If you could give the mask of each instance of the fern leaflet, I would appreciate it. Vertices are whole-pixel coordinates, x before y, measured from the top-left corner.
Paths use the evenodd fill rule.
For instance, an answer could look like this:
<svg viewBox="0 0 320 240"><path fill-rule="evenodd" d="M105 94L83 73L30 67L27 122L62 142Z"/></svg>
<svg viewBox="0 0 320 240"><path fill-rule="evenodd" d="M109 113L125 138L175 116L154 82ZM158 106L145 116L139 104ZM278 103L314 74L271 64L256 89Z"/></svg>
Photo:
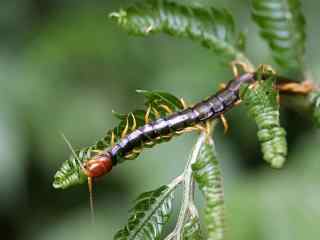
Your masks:
<svg viewBox="0 0 320 240"><path fill-rule="evenodd" d="M172 209L173 191L174 189L167 186L163 186L155 190L141 194L135 202L135 205L131 211L131 216L129 217L127 225L122 229L118 231L114 237L115 240L152 240L159 239L162 232L163 226L167 223Z"/></svg>
<svg viewBox="0 0 320 240"><path fill-rule="evenodd" d="M196 163L192 164L193 175L195 179L198 184L200 189L204 196L206 201L205 210L205 220L208 232L208 240L219 240L223 239L224 235L224 197L222 179L221 173L218 161L217 162L216 151L214 145L209 143L205 143L202 147L199 157Z"/></svg>
<svg viewBox="0 0 320 240"><path fill-rule="evenodd" d="M285 161L287 153L286 131L280 126L279 114L278 92L274 88L274 83L276 79L273 74L268 79L263 81L258 81L254 87L244 87L241 91L241 95L244 102L250 115L256 122L258 129L257 135L260 142L264 159L271 164L272 167L280 168Z"/></svg>
<svg viewBox="0 0 320 240"><path fill-rule="evenodd" d="M195 217L190 217L185 223L183 230L183 235L182 239L185 240L200 240L204 239L200 228L200 223L199 218Z"/></svg>
<svg viewBox="0 0 320 240"><path fill-rule="evenodd" d="M145 2L137 4L124 10L123 9L118 12L111 13L110 17L117 20L118 24L130 33L136 35L147 36L155 33L162 32L173 36L189 38L194 41L199 42L206 47L214 50L215 52L227 57L229 59L239 59L246 60L242 53L244 42L244 37L242 34L238 35L235 32L235 26L234 21L230 13L225 10L218 10L212 7L208 8L204 8L187 6L165 0L150 0Z"/></svg>
<svg viewBox="0 0 320 240"><path fill-rule="evenodd" d="M300 70L303 64L303 60L305 49L305 22L304 17L301 11L301 5L299 0L252 0L252 17L260 28L260 34L268 43L270 48L272 49L273 57L280 66L286 68L287 71L294 70Z"/></svg>
<svg viewBox="0 0 320 240"><path fill-rule="evenodd" d="M320 91L316 91L311 94L310 98L312 109L313 119L317 127L320 128Z"/></svg>

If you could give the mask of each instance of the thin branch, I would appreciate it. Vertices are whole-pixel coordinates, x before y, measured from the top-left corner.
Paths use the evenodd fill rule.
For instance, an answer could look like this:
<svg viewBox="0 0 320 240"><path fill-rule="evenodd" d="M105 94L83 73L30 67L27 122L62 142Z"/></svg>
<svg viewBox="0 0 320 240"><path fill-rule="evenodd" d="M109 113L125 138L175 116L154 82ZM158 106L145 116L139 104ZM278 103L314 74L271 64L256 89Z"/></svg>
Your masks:
<svg viewBox="0 0 320 240"><path fill-rule="evenodd" d="M182 203L177 223L175 228L164 240L173 240L171 239L181 240L184 224L186 219L190 216L199 217L198 211L194 203L194 198L195 184L194 179L192 175L192 166L197 160L202 146L208 138L210 134L213 127L208 127L207 131L202 131L195 145L194 146L192 151L186 164L186 166L182 174L178 177L179 181L182 176L184 186Z"/></svg>

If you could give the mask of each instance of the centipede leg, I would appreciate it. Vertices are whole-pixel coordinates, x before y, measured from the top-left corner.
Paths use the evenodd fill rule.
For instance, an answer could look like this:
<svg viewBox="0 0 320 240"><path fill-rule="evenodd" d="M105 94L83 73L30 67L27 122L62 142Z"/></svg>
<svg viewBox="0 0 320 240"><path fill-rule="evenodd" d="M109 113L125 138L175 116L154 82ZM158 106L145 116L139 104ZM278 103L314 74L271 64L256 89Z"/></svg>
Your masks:
<svg viewBox="0 0 320 240"><path fill-rule="evenodd" d="M175 131L177 135L178 134L179 135L185 133L199 130L199 128L197 125L193 127L187 127L182 130L179 130Z"/></svg>
<svg viewBox="0 0 320 240"><path fill-rule="evenodd" d="M206 127L201 124L197 124L199 125L196 125L198 130L202 131L206 131Z"/></svg>
<svg viewBox="0 0 320 240"><path fill-rule="evenodd" d="M226 134L229 128L228 122L227 121L223 113L222 115L221 113L220 118L223 124L224 128L224 133Z"/></svg>
<svg viewBox="0 0 320 240"><path fill-rule="evenodd" d="M149 106L146 113L144 117L145 124L148 124L149 122L149 118L151 110L151 105L149 105Z"/></svg>
<svg viewBox="0 0 320 240"><path fill-rule="evenodd" d="M183 98L180 98L180 101L183 107L183 109L187 109L188 108L188 104L186 102Z"/></svg>
<svg viewBox="0 0 320 240"><path fill-rule="evenodd" d="M137 125L137 123L135 117L133 113L130 113L131 117L132 117L133 123L131 129L131 131L134 131L136 129Z"/></svg>
<svg viewBox="0 0 320 240"><path fill-rule="evenodd" d="M233 76L237 78L239 76L239 72L236 64L233 60L231 63L231 69L233 73Z"/></svg>
<svg viewBox="0 0 320 240"><path fill-rule="evenodd" d="M226 84L224 83L220 83L219 85L219 89L222 90L226 89Z"/></svg>
<svg viewBox="0 0 320 240"><path fill-rule="evenodd" d="M113 129L111 133L110 145L113 146L115 143L115 135Z"/></svg>
<svg viewBox="0 0 320 240"><path fill-rule="evenodd" d="M123 139L126 135L128 131L129 127L129 121L127 117L126 121L126 125L124 129L121 134L121 136Z"/></svg>
<svg viewBox="0 0 320 240"><path fill-rule="evenodd" d="M258 70L260 70L263 72L261 73L266 73L270 72L275 75L276 73L276 72L270 65L266 64L262 64L258 66Z"/></svg>
<svg viewBox="0 0 320 240"><path fill-rule="evenodd" d="M152 108L152 110L154 113L156 117L156 118L160 118L161 116L161 115L157 109L156 108Z"/></svg>
<svg viewBox="0 0 320 240"><path fill-rule="evenodd" d="M248 65L248 64L238 60L235 60L231 62L231 67L234 77L238 78L240 74L239 71L239 67L241 67L244 72L253 72L253 71L252 67Z"/></svg>
<svg viewBox="0 0 320 240"><path fill-rule="evenodd" d="M234 106L237 106L241 104L242 100L241 99L237 100L234 104Z"/></svg>
<svg viewBox="0 0 320 240"><path fill-rule="evenodd" d="M139 153L133 152L130 153L123 157L128 160L129 160L133 159L137 157L138 154L139 156L140 151Z"/></svg>
<svg viewBox="0 0 320 240"><path fill-rule="evenodd" d="M168 114L172 114L173 113L172 109L167 106L168 105L160 104L159 107L163 108Z"/></svg>

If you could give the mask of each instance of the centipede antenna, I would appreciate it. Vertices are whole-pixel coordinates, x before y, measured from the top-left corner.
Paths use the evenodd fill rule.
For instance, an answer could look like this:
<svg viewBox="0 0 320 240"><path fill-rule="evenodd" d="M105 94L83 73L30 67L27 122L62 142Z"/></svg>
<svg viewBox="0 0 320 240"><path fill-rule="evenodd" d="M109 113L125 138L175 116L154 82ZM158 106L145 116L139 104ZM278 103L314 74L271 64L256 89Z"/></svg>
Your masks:
<svg viewBox="0 0 320 240"><path fill-rule="evenodd" d="M70 142L62 132L60 132L60 134L63 139L67 145L72 154L79 164L82 169L84 169L83 164L80 160L73 147Z"/></svg>
<svg viewBox="0 0 320 240"><path fill-rule="evenodd" d="M94 204L93 197L93 181L91 177L88 177L88 187L90 202L90 209L91 221L94 226L95 220ZM81 169L85 171L83 164L80 160L75 151L73 147L70 142L63 133L60 133L61 136L65 142L72 153L74 157L79 164L81 168Z"/></svg>

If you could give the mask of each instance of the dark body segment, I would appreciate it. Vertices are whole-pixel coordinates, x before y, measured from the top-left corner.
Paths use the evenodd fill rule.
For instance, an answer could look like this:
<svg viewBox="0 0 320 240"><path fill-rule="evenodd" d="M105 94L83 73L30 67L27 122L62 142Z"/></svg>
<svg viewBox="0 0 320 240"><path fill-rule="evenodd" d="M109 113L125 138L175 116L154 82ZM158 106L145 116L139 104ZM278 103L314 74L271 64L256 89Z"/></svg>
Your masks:
<svg viewBox="0 0 320 240"><path fill-rule="evenodd" d="M180 134L182 129L183 130L188 127L191 127L199 123L207 121L207 120L216 118L228 110L240 99L239 94L239 90L242 84L255 82L254 75L250 73L247 73L240 76L236 79L229 82L225 88L209 98L186 109L172 114L163 118L160 118L135 130L123 138L109 150L105 150L112 155L112 163L116 164L118 156L126 158L135 148L140 149L146 146L150 147L159 142L165 138L170 138L174 135Z"/></svg>

